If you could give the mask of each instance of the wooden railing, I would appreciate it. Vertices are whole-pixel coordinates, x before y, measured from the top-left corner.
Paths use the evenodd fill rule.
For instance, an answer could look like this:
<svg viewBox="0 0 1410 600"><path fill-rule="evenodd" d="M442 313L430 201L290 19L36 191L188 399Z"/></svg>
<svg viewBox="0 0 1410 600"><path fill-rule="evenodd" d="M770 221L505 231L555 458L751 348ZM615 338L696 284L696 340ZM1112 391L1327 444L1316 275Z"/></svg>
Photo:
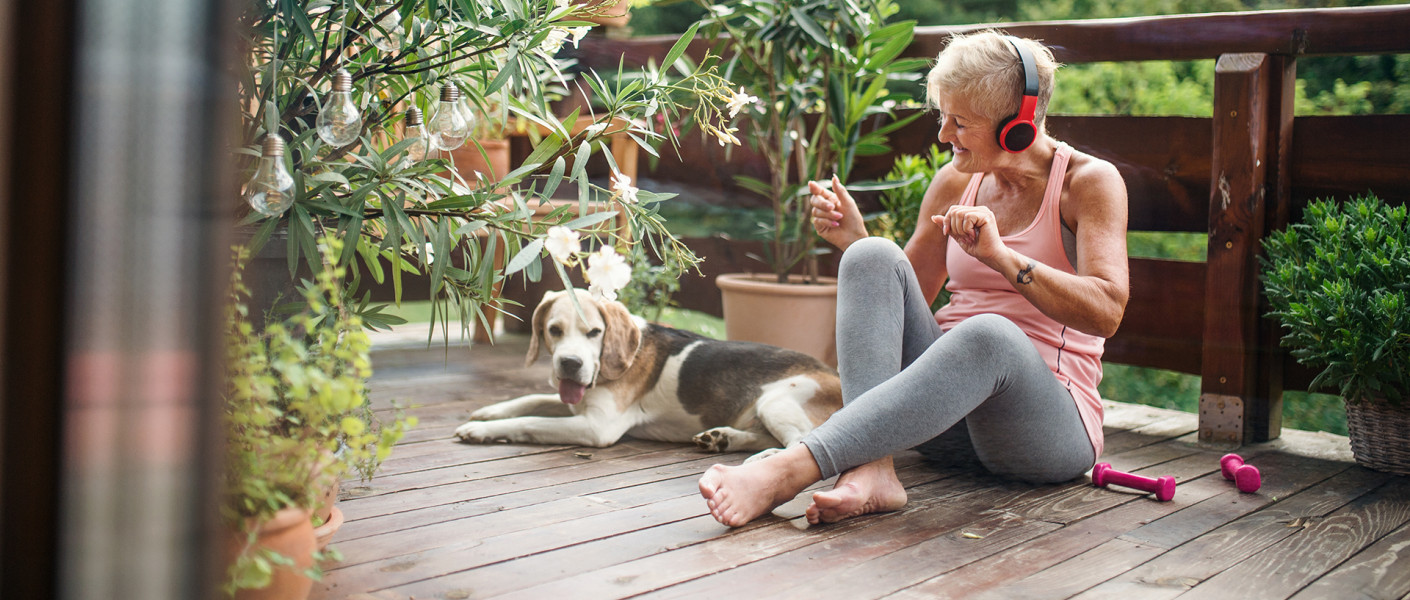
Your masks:
<svg viewBox="0 0 1410 600"><path fill-rule="evenodd" d="M1106 360L1201 374L1200 437L1203 441L1240 443L1268 440L1279 436L1282 389L1305 388L1309 376L1278 348L1279 330L1263 315L1258 270L1261 239L1299 215L1309 198L1373 193L1398 204L1410 196L1410 115L1293 117L1296 60L1301 56L1410 53L1410 6L1301 10L998 25L1008 33L1043 40L1062 62L1216 59L1213 118L1099 116L1049 118L1051 134L1119 167L1130 194L1130 230L1208 233L1208 262L1131 259L1131 300L1120 331L1107 344ZM686 143L679 161L666 156L652 169L642 168L642 176L654 183L695 187L711 197L746 200L731 180L735 173L759 174L763 163L745 150L735 148L728 161L714 143ZM746 266L741 246L721 240L699 241L699 252L707 258L707 281L686 280L677 300L685 306L719 313L718 294L708 276ZM615 70L619 60L640 64L665 54L675 39L657 37L623 40L585 39L579 59L589 67ZM923 118L891 140L898 152L916 153L936 140L937 127ZM949 34L981 27L921 27L907 55L931 57L937 54ZM859 165L854 178L884 175L892 157L879 157ZM698 41L692 51L700 54L706 46Z"/></svg>

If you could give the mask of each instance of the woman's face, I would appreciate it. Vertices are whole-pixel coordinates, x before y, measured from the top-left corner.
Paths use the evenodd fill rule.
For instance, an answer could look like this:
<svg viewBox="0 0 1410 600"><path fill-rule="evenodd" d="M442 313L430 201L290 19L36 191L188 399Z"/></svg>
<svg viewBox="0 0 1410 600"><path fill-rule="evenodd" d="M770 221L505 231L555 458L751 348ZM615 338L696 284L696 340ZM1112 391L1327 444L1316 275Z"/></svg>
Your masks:
<svg viewBox="0 0 1410 600"><path fill-rule="evenodd" d="M939 141L951 145L953 153L952 164L959 172L972 173L986 171L985 167L1004 151L997 145L995 134L995 124L974 110L966 97L941 91L936 97L941 127L938 137Z"/></svg>

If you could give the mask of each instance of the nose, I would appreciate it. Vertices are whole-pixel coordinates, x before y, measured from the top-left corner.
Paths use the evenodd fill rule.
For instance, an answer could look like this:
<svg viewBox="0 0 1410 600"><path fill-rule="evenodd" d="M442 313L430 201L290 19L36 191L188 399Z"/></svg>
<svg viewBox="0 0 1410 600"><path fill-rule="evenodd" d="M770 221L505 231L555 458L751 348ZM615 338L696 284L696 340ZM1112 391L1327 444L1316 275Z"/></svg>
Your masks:
<svg viewBox="0 0 1410 600"><path fill-rule="evenodd" d="M942 143L949 143L954 140L953 132L947 121L946 123L942 123L941 127L937 134L938 141Z"/></svg>
<svg viewBox="0 0 1410 600"><path fill-rule="evenodd" d="M577 372L583 365L583 361L579 358L570 356L559 358L559 364L560 370L564 372Z"/></svg>

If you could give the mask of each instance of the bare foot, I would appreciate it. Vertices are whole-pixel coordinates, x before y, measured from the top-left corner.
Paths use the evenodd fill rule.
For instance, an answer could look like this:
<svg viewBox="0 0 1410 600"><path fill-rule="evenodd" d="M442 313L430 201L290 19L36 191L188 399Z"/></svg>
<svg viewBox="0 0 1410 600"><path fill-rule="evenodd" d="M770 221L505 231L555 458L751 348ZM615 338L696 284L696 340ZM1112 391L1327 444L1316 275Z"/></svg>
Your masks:
<svg viewBox="0 0 1410 600"><path fill-rule="evenodd" d="M813 493L813 503L807 509L805 514L810 524L830 523L864 514L899 510L907 503L907 495L903 486L896 476L891 458L887 457L855 468L843 473L831 491Z"/></svg>
<svg viewBox="0 0 1410 600"><path fill-rule="evenodd" d="M712 465L698 482L701 495L705 498L711 514L718 522L731 527L739 527L767 513L776 507L792 499L805 488L820 478L820 474L810 452L802 444L765 459L737 466Z"/></svg>

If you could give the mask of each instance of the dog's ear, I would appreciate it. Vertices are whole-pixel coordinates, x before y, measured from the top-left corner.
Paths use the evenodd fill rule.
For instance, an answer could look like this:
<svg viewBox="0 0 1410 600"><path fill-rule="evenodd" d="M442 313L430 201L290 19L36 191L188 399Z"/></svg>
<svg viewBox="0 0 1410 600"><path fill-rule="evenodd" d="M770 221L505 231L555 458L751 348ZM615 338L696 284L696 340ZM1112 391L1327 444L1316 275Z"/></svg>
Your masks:
<svg viewBox="0 0 1410 600"><path fill-rule="evenodd" d="M546 320L548 316L549 308L558 298L562 293L558 291L547 291L534 311L531 321L531 338L526 357L525 367L530 366L538 359L540 351L540 340L544 333Z"/></svg>
<svg viewBox="0 0 1410 600"><path fill-rule="evenodd" d="M641 331L636 325L631 315L620 302L598 302L605 323L603 337L602 353L600 359L600 370L602 377L610 381L622 377L633 364L641 342Z"/></svg>

